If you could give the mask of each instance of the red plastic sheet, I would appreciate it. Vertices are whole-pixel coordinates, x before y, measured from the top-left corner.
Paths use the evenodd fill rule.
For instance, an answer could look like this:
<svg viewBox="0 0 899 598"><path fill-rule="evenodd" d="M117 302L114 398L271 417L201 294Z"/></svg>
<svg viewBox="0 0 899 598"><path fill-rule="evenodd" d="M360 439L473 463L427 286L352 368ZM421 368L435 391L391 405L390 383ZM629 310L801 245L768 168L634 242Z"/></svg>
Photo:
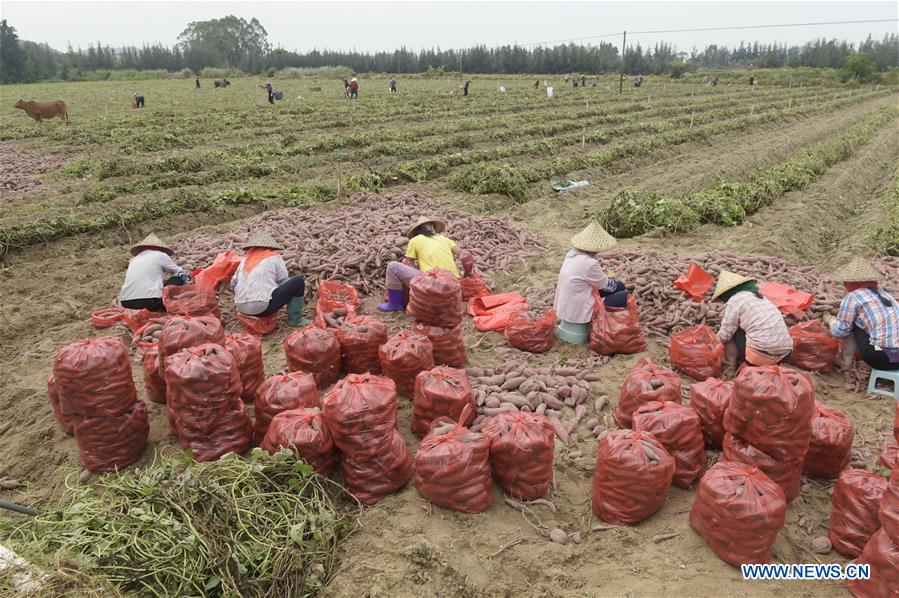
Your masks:
<svg viewBox="0 0 899 598"><path fill-rule="evenodd" d="M460 423L449 431L441 435L438 430L429 432L422 441L415 456L414 482L418 493L428 501L438 506L467 513L481 513L493 504L493 481L490 464L490 441L484 434L472 432ZM467 406L460 418L467 420L474 410Z"/></svg>
<svg viewBox="0 0 899 598"><path fill-rule="evenodd" d="M78 415L82 416L103 417L121 416L130 411L138 399L132 376L130 358L127 348L119 337L97 337L74 342L59 349L56 354L53 369L61 414L68 416Z"/></svg>
<svg viewBox="0 0 899 598"><path fill-rule="evenodd" d="M899 469L893 469L888 487L884 494L880 504L879 517L880 524L887 535L895 544L899 545Z"/></svg>
<svg viewBox="0 0 899 598"><path fill-rule="evenodd" d="M167 365L167 359L181 350L207 343L215 343L223 346L225 342L224 330L219 319L212 316L200 316L196 317L181 316L168 319L163 326L158 342L160 365L160 369L164 378Z"/></svg>
<svg viewBox="0 0 899 598"><path fill-rule="evenodd" d="M149 432L148 415L143 401L137 401L123 415L113 416L76 416L72 418L75 438L80 458L86 469L95 472L108 472L121 470L137 462L141 457L146 446Z"/></svg>
<svg viewBox="0 0 899 598"><path fill-rule="evenodd" d="M272 455L283 447L290 448L296 456L312 466L315 472L324 476L330 476L335 468L338 454L331 435L320 409L315 407L286 410L276 415L269 426L260 446Z"/></svg>
<svg viewBox="0 0 899 598"><path fill-rule="evenodd" d="M607 308L598 293L594 293L594 306L589 341L591 350L604 355L637 353L646 350L646 340L645 335L640 325L636 305L636 297L632 294L628 296L627 308Z"/></svg>
<svg viewBox="0 0 899 598"><path fill-rule="evenodd" d="M168 358L164 374L167 386L167 397L179 443L183 448L192 450L196 461L214 460L227 452L244 453L252 446L252 425L243 402L240 400L241 382L236 363L228 350L217 344L208 343L183 350Z"/></svg>
<svg viewBox="0 0 899 598"><path fill-rule="evenodd" d="M880 453L876 464L891 470L899 469L899 443L887 443Z"/></svg>
<svg viewBox="0 0 899 598"><path fill-rule="evenodd" d="M840 474L832 494L832 510L830 519L828 536L835 550L845 557L854 558L860 555L869 539L880 527L878 513L881 501L889 482L887 478L872 471L861 469L846 469Z"/></svg>
<svg viewBox="0 0 899 598"><path fill-rule="evenodd" d="M324 314L329 313L336 309L345 309L348 317L355 316L361 304L357 290L349 284L330 280L323 280L319 282L317 291L316 312L314 324L320 328L329 328L324 319Z"/></svg>
<svg viewBox="0 0 899 598"><path fill-rule="evenodd" d="M641 358L627 375L620 389L619 401L613 413L614 420L619 427L626 428L632 428L632 413L642 404L654 401L661 402L668 401L680 403L681 384L679 376L674 372L666 368L660 367L649 358Z"/></svg>
<svg viewBox="0 0 899 598"><path fill-rule="evenodd" d="M450 272L439 268L435 268L417 275L409 283L409 303L407 307L407 313L417 321L424 322L434 326L449 328L456 326L462 321L463 313L462 290L458 279Z"/></svg>
<svg viewBox="0 0 899 598"><path fill-rule="evenodd" d="M791 364L806 369L825 373L831 371L839 351L839 341L831 336L829 328L819 320L812 320L792 326L789 331L793 342L793 349L787 361Z"/></svg>
<svg viewBox="0 0 899 598"><path fill-rule="evenodd" d="M897 400L896 405L894 421L893 428L893 432L896 443L899 443L899 400Z"/></svg>
<svg viewBox="0 0 899 598"><path fill-rule="evenodd" d="M675 461L652 434L630 430L611 430L600 439L597 455L592 490L592 513L612 525L634 525L648 518L660 508L666 496L675 472Z"/></svg>
<svg viewBox="0 0 899 598"><path fill-rule="evenodd" d="M453 367L464 367L467 362L467 353L463 336L462 323L452 328L445 328L428 325L424 323L415 323L412 329L414 333L425 336L431 341L434 364L439 365L445 365Z"/></svg>
<svg viewBox="0 0 899 598"><path fill-rule="evenodd" d="M814 295L803 291L798 291L784 284L775 282L767 282L759 285L759 290L762 295L772 303L779 308L782 312L803 320L806 316L805 312L811 305L814 299Z"/></svg>
<svg viewBox="0 0 899 598"><path fill-rule="evenodd" d="M815 414L811 422L811 441L804 461L803 472L806 476L821 478L836 478L839 474L850 462L852 445L854 437L854 430L851 420L844 412L831 408L816 400L815 405Z"/></svg>
<svg viewBox="0 0 899 598"><path fill-rule="evenodd" d="M232 355L239 371L242 385L241 398L246 402L253 402L256 398L256 394L265 377L261 339L256 336L244 333L226 333L225 338L225 347Z"/></svg>
<svg viewBox="0 0 899 598"><path fill-rule="evenodd" d="M736 435L726 433L722 444L723 450L720 462L736 462L756 466L781 487L788 502L794 500L800 493L803 458L793 458L784 460L776 459Z"/></svg>
<svg viewBox="0 0 899 598"><path fill-rule="evenodd" d="M421 438L428 433L431 422L442 415L455 421L459 420L466 406L470 406L470 419L461 421L461 425L468 426L474 418L476 404L469 380L464 370L441 366L419 373L416 378L413 395L413 407L411 425L412 431Z"/></svg>
<svg viewBox="0 0 899 598"><path fill-rule="evenodd" d="M71 417L62 413L59 404L59 397L54 375L51 373L48 378L47 384L48 386L48 396L54 416L56 417L66 435L74 435L74 426Z"/></svg>
<svg viewBox="0 0 899 598"><path fill-rule="evenodd" d="M697 413L701 421L703 435L707 445L713 447L720 448L725 432L723 423L725 411L735 392L735 383L731 381L725 381L715 378L708 378L704 381L695 383L690 387L691 397L691 406Z"/></svg>
<svg viewBox="0 0 899 598"><path fill-rule="evenodd" d="M870 565L870 577L866 580L849 580L848 589L855 598L896 598L899 585L899 546L887 536L884 530L880 530L873 535L866 545L862 554L856 562L860 564L866 563Z"/></svg>
<svg viewBox="0 0 899 598"><path fill-rule="evenodd" d="M475 274L476 275L467 276L460 279L460 284L462 292L462 300L466 302L474 298L491 294L483 278L479 275Z"/></svg>
<svg viewBox="0 0 899 598"><path fill-rule="evenodd" d="M251 316L243 314L239 311L235 309L235 316L241 323L245 333L262 336L272 333L277 328L277 313L268 316L260 317Z"/></svg>
<svg viewBox="0 0 899 598"><path fill-rule="evenodd" d="M372 316L355 316L347 319L337 331L337 336L341 349L343 371L347 373L355 373L359 374L367 372L381 374L381 366L379 358L379 347L388 341L386 324Z"/></svg>
<svg viewBox="0 0 899 598"><path fill-rule="evenodd" d="M696 264L691 263L686 274L679 277L673 282L673 286L686 292L696 302L701 302L704 296L714 283L714 278L708 273Z"/></svg>
<svg viewBox="0 0 899 598"><path fill-rule="evenodd" d="M411 477L413 463L402 436L397 429L397 403L395 382L388 378L366 373L362 374L350 374L336 384L323 396L323 414L336 445L342 454L341 464L347 489L366 505L374 504L403 487Z"/></svg>
<svg viewBox="0 0 899 598"><path fill-rule="evenodd" d="M429 370L434 367L433 348L431 341L426 337L407 330L401 330L379 348L379 358L384 375L394 380L400 394L411 398L414 390L416 376L422 371Z"/></svg>
<svg viewBox="0 0 899 598"><path fill-rule="evenodd" d="M286 337L283 344L288 368L291 372L300 371L313 374L317 388L323 390L332 384L340 374L342 366L341 359L341 346L334 331L313 327L308 327L293 332Z"/></svg>
<svg viewBox="0 0 899 598"><path fill-rule="evenodd" d="M264 439L271 421L281 412L303 408L321 407L321 401L318 395L313 375L301 371L267 377L258 390L254 410L256 420L254 428L254 440L257 445Z"/></svg>
<svg viewBox="0 0 899 598"><path fill-rule="evenodd" d="M214 259L213 263L193 275L195 285L199 290L206 291L212 291L213 293L230 281L241 263L242 257L231 251L220 252Z"/></svg>
<svg viewBox="0 0 899 598"><path fill-rule="evenodd" d="M676 467L672 484L682 488L688 488L704 474L706 467L706 455L699 417L693 409L678 403L666 402L652 402L641 405L633 414L633 430L651 433L668 451L675 460Z"/></svg>
<svg viewBox="0 0 899 598"><path fill-rule="evenodd" d="M482 433L490 439L490 462L495 480L505 492L520 500L531 500L543 497L550 493L553 480L554 435L552 428L545 417L536 413L516 412L499 414L487 420L482 427Z"/></svg>
<svg viewBox="0 0 899 598"><path fill-rule="evenodd" d="M520 350L535 353L544 353L554 345L555 335L556 311L550 310L537 319L524 312L515 312L505 326L504 335L510 345Z"/></svg>
<svg viewBox="0 0 899 598"><path fill-rule="evenodd" d="M162 299L168 314L176 315L197 316L220 316L217 297L215 291L207 288L202 289L194 285L185 285L179 286L171 285L163 288Z"/></svg>
<svg viewBox="0 0 899 598"><path fill-rule="evenodd" d="M515 291L494 295L485 295L470 300L468 304L468 312L473 318L476 328L480 331L493 331L502 332L508 322L515 313L528 311L528 306L526 300L519 292Z"/></svg>
<svg viewBox="0 0 899 598"><path fill-rule="evenodd" d="M807 375L791 368L779 366L764 366L744 368L736 378L736 392L725 413L724 424L726 431L738 436L775 459L803 459L807 451L811 437L811 420L815 411L815 393Z"/></svg>
<svg viewBox="0 0 899 598"><path fill-rule="evenodd" d="M702 381L719 375L724 355L724 347L714 332L706 324L692 327L672 335L669 347L669 356L674 367L697 381Z"/></svg>
<svg viewBox="0 0 899 598"><path fill-rule="evenodd" d="M112 307L95 310L91 315L91 321L94 327L98 329L102 329L110 327L123 320L124 316L124 309L121 307Z"/></svg>
<svg viewBox="0 0 899 598"><path fill-rule="evenodd" d="M733 565L771 562L771 551L777 535L784 524L787 506L782 490L770 478L757 468L739 463L724 463L718 462L701 479L689 518L691 527L699 533L714 552L723 560Z"/></svg>
<svg viewBox="0 0 899 598"><path fill-rule="evenodd" d="M144 353L142 361L142 367L144 384L149 400L155 403L166 404L166 390L165 381L161 373L159 356L158 345L152 344Z"/></svg>

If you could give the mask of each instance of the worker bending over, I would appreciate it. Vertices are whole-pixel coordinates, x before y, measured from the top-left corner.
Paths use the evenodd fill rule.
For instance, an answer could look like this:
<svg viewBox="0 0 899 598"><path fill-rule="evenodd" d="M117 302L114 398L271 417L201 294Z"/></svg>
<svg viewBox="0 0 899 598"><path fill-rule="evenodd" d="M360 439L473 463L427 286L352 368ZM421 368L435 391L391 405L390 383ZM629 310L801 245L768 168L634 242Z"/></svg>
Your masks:
<svg viewBox="0 0 899 598"><path fill-rule="evenodd" d="M127 309L145 309L156 312L166 312L162 299L163 286L175 285L179 286L189 282L189 278L182 268L172 260L173 250L158 238L155 234L151 233L144 239L129 250L133 257L129 261L124 284L119 293L119 303Z"/></svg>

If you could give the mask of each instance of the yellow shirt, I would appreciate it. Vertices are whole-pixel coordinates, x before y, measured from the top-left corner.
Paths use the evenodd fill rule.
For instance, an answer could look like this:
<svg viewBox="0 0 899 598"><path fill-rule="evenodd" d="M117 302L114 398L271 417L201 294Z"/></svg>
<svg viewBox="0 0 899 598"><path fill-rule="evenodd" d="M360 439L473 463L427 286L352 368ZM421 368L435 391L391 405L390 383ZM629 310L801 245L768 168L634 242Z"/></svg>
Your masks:
<svg viewBox="0 0 899 598"><path fill-rule="evenodd" d="M448 271L459 278L459 274L452 251L455 246L454 241L441 235L437 235L430 237L423 235L417 235L409 241L406 254L407 258L417 260L421 271L425 272L438 267Z"/></svg>

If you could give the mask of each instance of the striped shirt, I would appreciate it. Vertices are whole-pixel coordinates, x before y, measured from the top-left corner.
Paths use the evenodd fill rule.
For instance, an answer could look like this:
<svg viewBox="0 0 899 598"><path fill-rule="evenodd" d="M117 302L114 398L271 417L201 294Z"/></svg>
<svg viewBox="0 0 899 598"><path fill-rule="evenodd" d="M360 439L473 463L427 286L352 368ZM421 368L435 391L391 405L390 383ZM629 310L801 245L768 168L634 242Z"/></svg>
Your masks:
<svg viewBox="0 0 899 598"><path fill-rule="evenodd" d="M745 332L747 346L770 355L779 356L792 350L793 342L781 313L777 307L766 299L757 297L753 292L741 291L733 295L726 303L722 321L717 336L724 343L730 341L738 328Z"/></svg>
<svg viewBox="0 0 899 598"><path fill-rule="evenodd" d="M899 348L899 305L895 299L885 291L880 288L880 293L891 301L892 307L885 306L873 290L862 288L848 293L842 301L836 319L831 326L831 334L836 338L846 338L852 334L853 326L858 325L869 333L871 343L877 347L894 349Z"/></svg>

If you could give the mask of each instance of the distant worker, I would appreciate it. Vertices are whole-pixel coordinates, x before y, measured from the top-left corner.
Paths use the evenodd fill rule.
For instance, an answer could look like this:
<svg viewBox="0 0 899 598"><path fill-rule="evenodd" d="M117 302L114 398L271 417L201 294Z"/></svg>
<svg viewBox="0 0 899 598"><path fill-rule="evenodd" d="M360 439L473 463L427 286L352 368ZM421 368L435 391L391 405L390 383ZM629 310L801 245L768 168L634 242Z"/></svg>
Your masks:
<svg viewBox="0 0 899 598"><path fill-rule="evenodd" d="M145 99L143 95L136 92L133 96L133 103L135 108L143 108L145 104Z"/></svg>
<svg viewBox="0 0 899 598"><path fill-rule="evenodd" d="M581 87L586 87L586 79L587 81L586 75L584 75L582 74L580 79L581 83Z"/></svg>
<svg viewBox="0 0 899 598"><path fill-rule="evenodd" d="M389 88L391 93L397 93L397 82L396 77L392 77L389 82Z"/></svg>
<svg viewBox="0 0 899 598"><path fill-rule="evenodd" d="M274 90L272 85L270 82L266 82L261 88L265 89L268 95L268 101L270 104L274 104Z"/></svg>
<svg viewBox="0 0 899 598"><path fill-rule="evenodd" d="M463 87L463 94L464 96L468 96L469 92L469 88L471 81L467 79Z"/></svg>
<svg viewBox="0 0 899 598"><path fill-rule="evenodd" d="M591 85L593 88L597 87L598 81L596 77L595 77L591 79Z"/></svg>
<svg viewBox="0 0 899 598"><path fill-rule="evenodd" d="M133 257L129 261L124 284L119 293L119 302L125 309L145 309L156 312L166 312L162 299L162 287L173 285L180 286L189 282L189 278L182 268L172 260L173 250L158 238L155 234L151 233L143 240L132 247L130 251Z"/></svg>
<svg viewBox="0 0 899 598"><path fill-rule="evenodd" d="M539 89L539 80L535 80L534 83L534 89L537 90Z"/></svg>
<svg viewBox="0 0 899 598"><path fill-rule="evenodd" d="M354 99L358 98L359 86L357 79L354 77L350 80L349 87L349 95L350 99Z"/></svg>
<svg viewBox="0 0 899 598"><path fill-rule="evenodd" d="M634 87L637 88L641 87L643 80L642 75L639 75L634 78L633 84L634 82Z"/></svg>
<svg viewBox="0 0 899 598"><path fill-rule="evenodd" d="M571 80L572 86L575 88L577 88L578 84L578 79L577 74L573 74L575 75L572 75Z"/></svg>
<svg viewBox="0 0 899 598"><path fill-rule="evenodd" d="M195 87L196 89L200 89L201 87L200 80L198 76L195 80Z"/></svg>
<svg viewBox="0 0 899 598"><path fill-rule="evenodd" d="M755 84L755 80L754 76L750 76L749 80L749 84L750 86L754 86Z"/></svg>

